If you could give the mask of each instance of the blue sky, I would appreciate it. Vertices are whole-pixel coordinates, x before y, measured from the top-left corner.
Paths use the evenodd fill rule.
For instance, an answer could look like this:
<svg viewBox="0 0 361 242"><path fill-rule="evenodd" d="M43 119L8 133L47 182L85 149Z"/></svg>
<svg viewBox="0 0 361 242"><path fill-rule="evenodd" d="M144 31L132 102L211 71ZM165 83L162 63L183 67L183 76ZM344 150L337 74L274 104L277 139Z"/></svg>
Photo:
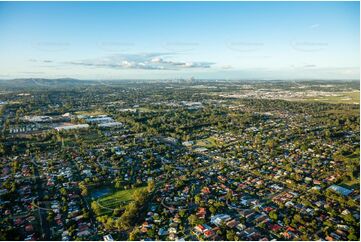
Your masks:
<svg viewBox="0 0 361 242"><path fill-rule="evenodd" d="M191 78L250 79L359 79L359 28L359 2L353 2L61 2L0 2L0 78L38 77L53 78L70 77L84 79L139 79Z"/></svg>

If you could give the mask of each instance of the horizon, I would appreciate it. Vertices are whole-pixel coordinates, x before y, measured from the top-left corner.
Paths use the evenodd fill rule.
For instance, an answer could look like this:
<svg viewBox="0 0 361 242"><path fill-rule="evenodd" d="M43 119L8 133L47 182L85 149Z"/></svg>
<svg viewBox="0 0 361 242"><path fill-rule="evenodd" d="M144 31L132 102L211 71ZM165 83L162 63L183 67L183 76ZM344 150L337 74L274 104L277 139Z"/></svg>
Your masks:
<svg viewBox="0 0 361 242"><path fill-rule="evenodd" d="M113 79L94 79L84 78L62 77L57 78L35 77L17 77L19 78L4 79L0 79L2 81L25 80L63 80L86 81L92 81L96 82L101 81L154 81L241 81L249 81L253 82L262 81L271 81L292 82L296 81L301 82L310 82L315 81L315 82L319 81L323 82L360 82L360 79L318 79L314 78L304 79L258 79L224 78L192 78L194 77L188 78L156 78L152 79L140 78L135 78Z"/></svg>
<svg viewBox="0 0 361 242"><path fill-rule="evenodd" d="M0 28L3 37L0 41L0 51L4 54L0 58L0 79L40 78L53 79L69 77L82 80L131 80L190 79L268 80L359 80L359 2L183 2L10 2L0 2Z"/></svg>

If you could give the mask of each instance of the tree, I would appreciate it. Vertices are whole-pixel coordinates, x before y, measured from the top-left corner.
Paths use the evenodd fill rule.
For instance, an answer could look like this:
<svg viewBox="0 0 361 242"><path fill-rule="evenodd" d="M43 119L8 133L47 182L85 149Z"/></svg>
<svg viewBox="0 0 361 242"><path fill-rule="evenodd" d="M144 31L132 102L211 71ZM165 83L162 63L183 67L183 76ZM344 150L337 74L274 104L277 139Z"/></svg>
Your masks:
<svg viewBox="0 0 361 242"><path fill-rule="evenodd" d="M99 215L101 211L101 207L99 206L98 202L94 201L91 203L91 207L96 215Z"/></svg>
<svg viewBox="0 0 361 242"><path fill-rule="evenodd" d="M348 240L353 241L358 241L359 238L353 233L351 233L347 236Z"/></svg>
<svg viewBox="0 0 361 242"><path fill-rule="evenodd" d="M148 181L147 189L148 193L150 193L154 190L155 184L154 180L153 179Z"/></svg>
<svg viewBox="0 0 361 242"><path fill-rule="evenodd" d="M209 209L209 211L210 211L212 215L216 213L217 209L213 206L212 205Z"/></svg>
<svg viewBox="0 0 361 242"><path fill-rule="evenodd" d="M276 221L278 218L277 212L273 210L273 212L272 210L269 214L269 217L274 221Z"/></svg>
<svg viewBox="0 0 361 242"><path fill-rule="evenodd" d="M180 218L181 216L183 219L184 216L186 211L183 209L179 211Z"/></svg>
<svg viewBox="0 0 361 242"><path fill-rule="evenodd" d="M121 217L116 221L116 225L118 229L128 229L133 221L137 216L138 211L138 207L136 201L132 201L134 202L131 202L127 205L125 210Z"/></svg>
<svg viewBox="0 0 361 242"><path fill-rule="evenodd" d="M155 234L155 232L153 228L152 228L147 231L147 235L151 238L154 238Z"/></svg>
<svg viewBox="0 0 361 242"><path fill-rule="evenodd" d="M234 241L235 233L233 230L227 230L226 236L227 240L232 241Z"/></svg>
<svg viewBox="0 0 361 242"><path fill-rule="evenodd" d="M198 223L197 222L198 219L196 215L193 214L189 216L188 219L189 225L190 223L193 227L194 226Z"/></svg>
<svg viewBox="0 0 361 242"><path fill-rule="evenodd" d="M54 216L55 216L53 211L49 211L51 212L48 212L47 221L50 222L53 220Z"/></svg>
<svg viewBox="0 0 361 242"><path fill-rule="evenodd" d="M79 188L81 191L81 195L83 196L87 196L88 194L88 190L84 182L80 182L79 184Z"/></svg>
<svg viewBox="0 0 361 242"><path fill-rule="evenodd" d="M121 189L121 185L122 185L120 181L118 179L115 184L115 188L119 189L120 187Z"/></svg>
<svg viewBox="0 0 361 242"><path fill-rule="evenodd" d="M61 195L66 196L67 194L67 192L65 188L64 187L60 189L60 191Z"/></svg>
<svg viewBox="0 0 361 242"><path fill-rule="evenodd" d="M136 190L133 194L132 196L134 200L137 204L143 204L148 194L146 193L148 192L143 189L139 190Z"/></svg>
<svg viewBox="0 0 361 242"><path fill-rule="evenodd" d="M0 143L0 155L4 155L5 153L5 147L3 143Z"/></svg>
<svg viewBox="0 0 361 242"><path fill-rule="evenodd" d="M105 229L109 230L110 229L113 227L114 221L111 217L108 217L108 218L105 224L104 225Z"/></svg>
<svg viewBox="0 0 361 242"><path fill-rule="evenodd" d="M82 189L81 194L83 196L87 196L88 194L88 189L85 187L86 188Z"/></svg>
<svg viewBox="0 0 361 242"><path fill-rule="evenodd" d="M140 232L139 228L135 228L129 235L129 239L130 241L134 241L139 240L138 237L140 233Z"/></svg>
<svg viewBox="0 0 361 242"><path fill-rule="evenodd" d="M198 204L201 202L201 196L199 195L197 195L193 198L195 199L195 203Z"/></svg>
<svg viewBox="0 0 361 242"><path fill-rule="evenodd" d="M232 191L229 190L226 195L226 199L229 200L231 200L233 198L233 194Z"/></svg>
<svg viewBox="0 0 361 242"><path fill-rule="evenodd" d="M351 213L348 214L343 216L344 220L349 223L355 223L356 220L354 218Z"/></svg>

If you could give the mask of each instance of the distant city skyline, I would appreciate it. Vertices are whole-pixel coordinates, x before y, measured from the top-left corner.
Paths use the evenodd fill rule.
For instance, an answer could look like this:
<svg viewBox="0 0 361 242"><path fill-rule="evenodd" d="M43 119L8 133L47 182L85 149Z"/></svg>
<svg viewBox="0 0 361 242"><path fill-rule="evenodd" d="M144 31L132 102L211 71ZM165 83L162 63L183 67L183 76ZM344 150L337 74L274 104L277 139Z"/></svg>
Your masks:
<svg viewBox="0 0 361 242"><path fill-rule="evenodd" d="M68 77L82 79L180 79L184 78L211 79L359 79L360 25L359 2L0 2L0 79L25 78L59 78Z"/></svg>

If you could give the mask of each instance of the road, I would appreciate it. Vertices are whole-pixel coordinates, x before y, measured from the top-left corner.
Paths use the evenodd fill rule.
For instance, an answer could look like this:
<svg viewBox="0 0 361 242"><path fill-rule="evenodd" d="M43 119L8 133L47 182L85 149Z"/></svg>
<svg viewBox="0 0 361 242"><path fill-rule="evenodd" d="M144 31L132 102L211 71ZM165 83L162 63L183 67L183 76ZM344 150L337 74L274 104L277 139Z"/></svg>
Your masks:
<svg viewBox="0 0 361 242"><path fill-rule="evenodd" d="M47 219L47 214L46 210L40 208L42 207L40 206L37 207L39 219L40 221L40 225L42 233L42 239L45 240L50 240L51 234L49 225ZM38 194L38 202L39 204L42 200L43 202L44 194L44 190L42 187L42 182L40 178L39 173L38 166L33 163L34 171L34 177L36 185L36 189Z"/></svg>

